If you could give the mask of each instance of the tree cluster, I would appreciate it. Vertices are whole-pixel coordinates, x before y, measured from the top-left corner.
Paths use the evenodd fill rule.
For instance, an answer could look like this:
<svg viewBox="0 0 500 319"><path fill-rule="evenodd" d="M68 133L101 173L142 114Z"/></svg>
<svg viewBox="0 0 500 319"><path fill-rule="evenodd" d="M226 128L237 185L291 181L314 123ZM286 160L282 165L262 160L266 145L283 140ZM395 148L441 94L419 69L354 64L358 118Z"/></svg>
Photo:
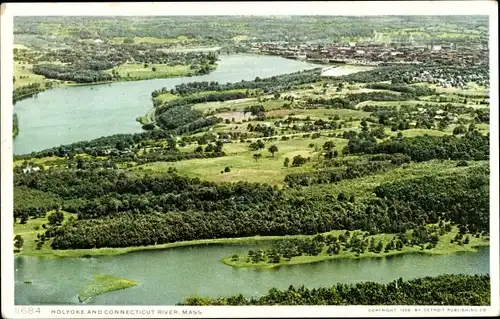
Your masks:
<svg viewBox="0 0 500 319"><path fill-rule="evenodd" d="M491 280L489 274L485 275L446 274L435 277L427 277L408 280L398 279L386 284L371 282L364 282L353 284L339 283L330 287L308 289L303 286L297 287L291 286L285 290L280 290L272 287L265 296L246 298L241 294L228 297L210 298L195 296L185 298L183 305L199 306L218 305L248 306L253 305L335 305L339 306L352 305L404 305L427 306L441 306L445 305L456 306L486 306L491 304Z"/></svg>
<svg viewBox="0 0 500 319"><path fill-rule="evenodd" d="M461 137L451 135L441 136L428 136L406 137L395 138L378 143L374 138L359 138L350 139L348 144L344 149L344 154L377 154L381 153L390 154L404 154L410 156L411 160L420 162L434 159L469 160L489 160L489 135L482 135L477 131L468 132Z"/></svg>

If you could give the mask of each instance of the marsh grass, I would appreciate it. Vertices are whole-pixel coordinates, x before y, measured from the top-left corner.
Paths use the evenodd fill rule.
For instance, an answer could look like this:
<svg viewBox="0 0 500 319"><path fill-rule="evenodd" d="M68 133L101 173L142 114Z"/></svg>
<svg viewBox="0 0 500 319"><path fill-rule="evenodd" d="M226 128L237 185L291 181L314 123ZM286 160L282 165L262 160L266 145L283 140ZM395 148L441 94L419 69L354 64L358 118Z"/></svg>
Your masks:
<svg viewBox="0 0 500 319"><path fill-rule="evenodd" d="M78 291L78 300L82 303L94 296L118 290L129 288L138 285L137 281L130 280L110 275L102 274L94 274L94 279L91 281L83 285Z"/></svg>

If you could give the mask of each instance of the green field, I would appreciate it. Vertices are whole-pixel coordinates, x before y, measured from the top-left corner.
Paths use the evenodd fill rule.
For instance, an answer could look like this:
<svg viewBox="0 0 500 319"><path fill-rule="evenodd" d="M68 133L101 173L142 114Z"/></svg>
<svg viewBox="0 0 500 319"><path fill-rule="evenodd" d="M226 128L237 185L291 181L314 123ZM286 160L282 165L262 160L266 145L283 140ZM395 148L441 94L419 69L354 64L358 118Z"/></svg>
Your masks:
<svg viewBox="0 0 500 319"><path fill-rule="evenodd" d="M15 76L14 89L19 87L24 86L31 84L39 83L43 86L49 81L59 82L60 81L46 79L44 76L35 74L32 71L32 64L22 64L19 62L14 62L14 78Z"/></svg>
<svg viewBox="0 0 500 319"><path fill-rule="evenodd" d="M333 140L339 152L346 145L346 140L324 137L316 139L304 138L301 137L284 141L279 140L271 142L266 142L266 149L255 152L249 150L247 143L234 142L236 143L225 144L224 150L228 156L213 158L188 160L170 163L162 162L150 163L134 167L134 171L149 171L157 173L167 172L170 167L174 167L177 171L180 174L192 177L198 177L207 180L217 182L232 182L243 181L267 183L277 185L282 185L284 178L287 174L309 170L312 164L307 164L301 167L291 167L285 168L283 164L285 158L288 157L291 161L294 156L299 155L312 158L322 153L308 146L312 143L320 147L328 140ZM275 144L279 148L273 159L267 148L271 145ZM253 153L262 153L262 158L258 160L253 159ZM226 166L230 166L231 172L220 174Z"/></svg>
<svg viewBox="0 0 500 319"><path fill-rule="evenodd" d="M151 64L144 68L144 64L123 64L113 69L115 69L123 80L142 80L158 78L164 78L180 76L186 76L193 73L189 66L184 65L180 65L172 66L161 64ZM111 74L111 70L106 70L107 73ZM153 72L153 67L157 69Z"/></svg>
<svg viewBox="0 0 500 319"><path fill-rule="evenodd" d="M173 100L179 98L179 96L169 93L164 93L155 97L154 100L158 100L161 103L165 103Z"/></svg>
<svg viewBox="0 0 500 319"><path fill-rule="evenodd" d="M471 161L468 167L456 166L457 161L446 161L434 160L432 161L406 164L400 167L384 172L380 172L373 174L350 180L343 180L334 184L326 184L312 185L303 189L295 190L301 194L322 194L329 193L335 197L341 192L348 194L353 194L359 198L375 196L373 189L382 183L389 183L431 175L442 176L452 175L458 172L465 170L469 167L474 167L488 164L488 161Z"/></svg>
<svg viewBox="0 0 500 319"><path fill-rule="evenodd" d="M52 250L50 246L50 240L46 241L46 242L40 250L37 250L36 247L37 234L43 234L45 230L42 226L44 224L48 225L48 220L47 216L53 213L55 211L49 211L44 218L29 219L26 224L21 224L17 221L14 225L14 235L21 235L24 241L24 245L19 253L15 253L15 255L38 256L52 255ZM76 215L66 212L62 211L64 215L64 219L65 221L72 217L72 218L76 218Z"/></svg>

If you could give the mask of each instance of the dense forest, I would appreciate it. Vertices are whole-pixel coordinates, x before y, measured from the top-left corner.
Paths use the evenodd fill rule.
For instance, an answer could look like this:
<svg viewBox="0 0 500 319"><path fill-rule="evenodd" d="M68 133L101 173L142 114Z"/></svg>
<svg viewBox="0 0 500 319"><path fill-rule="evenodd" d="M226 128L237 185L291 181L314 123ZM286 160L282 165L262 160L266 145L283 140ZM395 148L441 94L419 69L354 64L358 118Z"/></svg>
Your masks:
<svg viewBox="0 0 500 319"><path fill-rule="evenodd" d="M348 144L344 149L344 154L403 154L407 155L414 161L427 161L432 159L473 160L485 160L489 159L489 146L490 135L483 135L476 131L468 132L463 137L458 137L454 135L442 136L418 136L409 138L403 137L398 137L378 143L374 137L357 137L349 140Z"/></svg>
<svg viewBox="0 0 500 319"><path fill-rule="evenodd" d="M209 298L194 296L185 298L183 305L196 305L200 306L211 305L334 305L342 306L349 305L407 305L430 306L487 306L491 304L490 275L461 275L442 275L435 277L427 277L408 280L399 279L386 284L371 282L364 282L353 284L339 283L331 287L317 288L296 287L292 286L285 290L279 290L275 288L270 289L266 295L258 297L246 298L242 294L229 297Z"/></svg>
<svg viewBox="0 0 500 319"><path fill-rule="evenodd" d="M261 89L265 93L273 93L288 90L297 86L304 84L318 82L321 78L321 69L317 68L315 69L302 71L264 78L257 77L253 80L248 81L244 80L237 82L222 84L214 81L210 82L196 82L184 83L177 85L172 89L171 88L170 93L182 95L191 94L206 91L220 91L240 89ZM153 98L157 93L158 92L152 92ZM168 89L161 89L164 93Z"/></svg>
<svg viewBox="0 0 500 319"><path fill-rule="evenodd" d="M377 198L352 202L339 197L336 201L331 196L315 195L299 198L271 186L245 183L227 184L217 184L178 176L174 173L155 177L138 177L112 170L96 171L82 170L62 172L47 170L29 174L15 173L15 189L27 188L52 194L63 199L62 209L78 214L78 219L64 226L56 232L52 247L57 249L137 246L186 240L250 236L258 235L315 234L335 229L364 230L372 234L383 233L397 233L442 220L458 224L462 233L488 232L489 223L489 169L485 167L470 168L445 178L425 178L381 185L376 191ZM33 213L20 199L16 212L18 218L24 218ZM51 204L46 204L47 211Z"/></svg>
<svg viewBox="0 0 500 319"><path fill-rule="evenodd" d="M72 65L41 64L33 65L33 72L36 74L42 75L47 78L60 80L65 81L73 81L79 83L90 83L111 81L114 77L112 75L105 73L100 70L91 69L92 66L88 66L88 68L82 68L82 66ZM114 67L111 64L109 68Z"/></svg>

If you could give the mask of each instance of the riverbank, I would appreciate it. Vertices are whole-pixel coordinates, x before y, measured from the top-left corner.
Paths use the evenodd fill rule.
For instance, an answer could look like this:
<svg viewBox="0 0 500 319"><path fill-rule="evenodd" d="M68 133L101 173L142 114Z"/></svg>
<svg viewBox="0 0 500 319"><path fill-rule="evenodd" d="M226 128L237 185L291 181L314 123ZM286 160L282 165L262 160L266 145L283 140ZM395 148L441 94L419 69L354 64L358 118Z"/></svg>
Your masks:
<svg viewBox="0 0 500 319"><path fill-rule="evenodd" d="M43 248L39 251L33 250L27 250L23 249L20 253L16 253L15 256L37 257L46 258L83 258L101 256L109 256L120 255L139 251L158 250L180 247L210 245L217 245L226 244L230 245L235 244L255 244L261 242L277 240L288 238L295 238L302 237L305 235L299 235L295 236L260 236L233 238L205 239L201 240L185 241L156 245L118 248L106 248L84 249L60 250L54 250L50 248Z"/></svg>
<svg viewBox="0 0 500 319"><path fill-rule="evenodd" d="M76 86L86 86L99 85L123 82L140 81L158 79L165 79L179 77L190 77L198 75L195 70L190 69L190 65L182 66L176 66L172 67L159 64L154 64L147 69L134 67L131 68L130 65L121 65L117 67L118 74L122 77L109 81L102 81L96 82L80 83L69 81L62 81L39 76L34 73L29 73L29 76L38 76L35 82L40 83L44 89L38 92L23 95L18 98L16 102L34 95L34 94L42 92L48 89ZM209 70L208 74L216 70L217 64L209 65ZM21 74L17 74L14 70L14 77L19 78ZM52 83L52 87L46 87L45 84L50 82ZM148 70L156 66L156 71ZM111 70L106 70L105 73L111 73ZM23 87L21 86L17 86L16 88Z"/></svg>
<svg viewBox="0 0 500 319"><path fill-rule="evenodd" d="M17 113L13 113L13 131L12 129L13 138L17 138L16 137L19 133L19 121Z"/></svg>
<svg viewBox="0 0 500 319"><path fill-rule="evenodd" d="M47 258L72 258L120 255L134 252L152 250L159 250L178 247L205 245L228 244L255 244L260 242L284 239L289 238L304 238L308 235L282 236L260 236L233 238L206 239L189 241L183 241L157 245L116 248L77 249L67 250L55 250L50 247L51 241L47 241L45 245L39 250L36 249L36 242L37 234L42 228L42 224L48 224L48 217L43 218L29 219L26 224L15 223L14 228L14 235L21 235L24 240L24 246L20 252L13 255L17 256L21 256ZM76 215L63 211L65 221L72 217L76 219ZM54 211L51 211L46 214L49 215Z"/></svg>
<svg viewBox="0 0 500 319"><path fill-rule="evenodd" d="M489 246L489 240L483 237L477 238L470 236L470 243L461 245L451 242L459 232L455 227L452 231L439 237L439 241L435 248L429 249L423 249L419 246L404 246L403 248L386 252L382 251L380 253L372 252L365 252L360 254L355 252L343 250L337 254L328 254L326 248L317 256L302 255L294 257L289 260L282 258L276 263L272 263L267 260L261 261L257 263L250 261L250 257L238 256L237 261L232 257L228 257L220 259L220 263L236 268L249 268L270 269L278 267L302 264L315 263L336 259L351 259L374 258L380 258L398 255L409 254L447 255L465 252L477 252L477 248ZM371 236L377 241L381 241L387 243L392 235L386 234ZM340 231L334 231L326 234L338 233ZM305 236L311 238L313 236Z"/></svg>
<svg viewBox="0 0 500 319"><path fill-rule="evenodd" d="M23 236L25 244L21 251L14 256L21 256L47 258L83 258L99 256L113 256L142 251L167 249L171 248L206 245L220 245L255 244L290 239L302 239L311 238L311 235L262 236L191 240L155 245L117 248L73 249L69 250L55 250L50 247L50 241L46 243L43 248L37 251L35 241L36 235L42 224L48 223L47 217L37 219L30 219L25 225L16 223L14 227L14 234ZM226 265L236 267L272 268L287 265L319 262L332 259L355 259L371 257L377 258L403 254L418 253L444 255L462 252L476 252L475 247L489 246L489 239L471 237L469 244L461 246L461 245L449 243L459 231L455 228L450 232L441 236L439 242L435 248L422 250L417 247L405 247L401 250L377 253L366 252L358 256L354 253L343 251L337 255L329 255L324 252L317 256L304 256L294 257L289 261L282 260L279 264L274 264L262 262L256 264L239 261L231 261L231 257L224 258L219 260ZM373 237L385 241L393 235L381 234ZM64 211L65 220L76 216ZM336 230L321 235L338 234L345 232Z"/></svg>
<svg viewBox="0 0 500 319"><path fill-rule="evenodd" d="M244 79L250 81L257 77L268 78L286 73L292 73L312 68L310 64L274 57L266 57L249 54L233 54L226 56L221 56L216 69L208 75L188 77L174 77L166 79L162 79L139 81L124 81L111 85L102 85L111 83L95 83L89 84L65 83L57 86L57 90L47 90L36 98L22 100L15 105L15 110L25 124L20 127L20 134L16 139L14 146L14 154L28 154L32 152L80 141L84 135L86 140L117 134L139 133L143 131L140 124L134 120L152 109L151 92L165 87L172 88L182 83L203 81L223 83L238 82ZM34 110L43 110L44 118L43 122ZM92 86L84 89L75 87L83 85L99 85L92 90ZM112 114L112 121L110 116L101 116L105 113Z"/></svg>

